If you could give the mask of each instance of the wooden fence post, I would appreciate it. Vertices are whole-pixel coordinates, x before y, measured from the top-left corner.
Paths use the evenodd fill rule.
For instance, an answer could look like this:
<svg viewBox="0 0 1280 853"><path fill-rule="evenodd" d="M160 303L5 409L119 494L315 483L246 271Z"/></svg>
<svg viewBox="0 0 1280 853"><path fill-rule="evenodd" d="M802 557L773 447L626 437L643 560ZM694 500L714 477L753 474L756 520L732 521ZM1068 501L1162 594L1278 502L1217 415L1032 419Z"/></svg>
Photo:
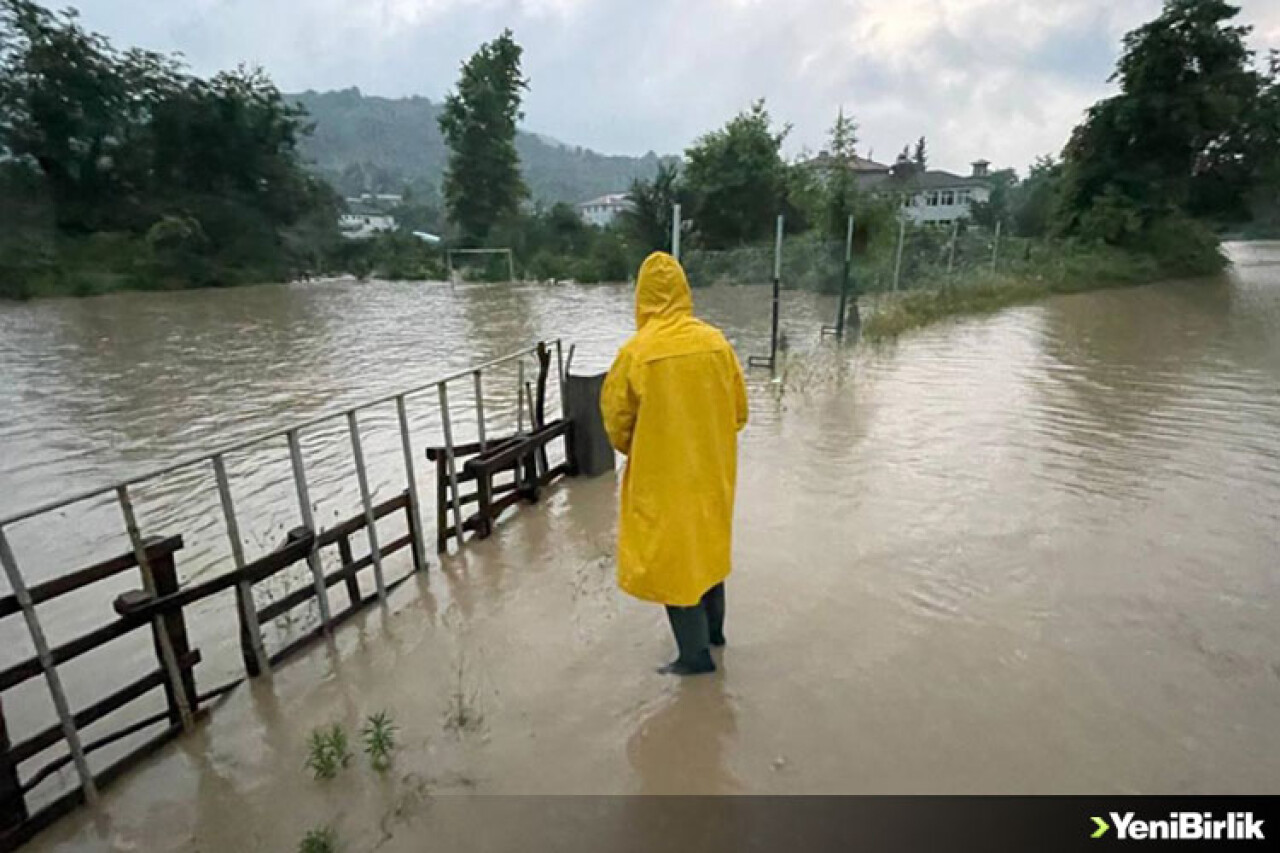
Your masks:
<svg viewBox="0 0 1280 853"><path fill-rule="evenodd" d="M155 555L149 560L155 584L155 593L158 599L177 593L179 589L174 554L170 552ZM179 607L163 615L161 622L162 630L167 634L176 660L183 661L190 651L183 611ZM188 706L193 714L197 709L197 695L193 670L185 667L182 671L181 679ZM181 722L178 704L171 685L167 680L164 685L172 724ZM153 626L154 641L158 660L162 661L160 635Z"/></svg>
<svg viewBox="0 0 1280 853"><path fill-rule="evenodd" d="M436 469L436 481L437 485L436 504L437 553L445 553L447 549L448 535L447 530L449 522L448 517L448 491L446 483L446 463L443 452L435 459Z"/></svg>
<svg viewBox="0 0 1280 853"><path fill-rule="evenodd" d="M426 564L421 552L422 533L415 501L411 500L406 505L405 510L407 521L408 531L412 538L412 554L415 571L420 572L426 570Z"/></svg>
<svg viewBox="0 0 1280 853"><path fill-rule="evenodd" d="M355 563L349 537L343 534L337 541L340 560L344 569ZM359 605L361 598L358 579L354 573L344 581L351 608L355 608Z"/></svg>
<svg viewBox="0 0 1280 853"><path fill-rule="evenodd" d="M239 642L242 659L247 675L251 677L257 677L263 672L253 648L253 635L245 614L257 605L252 601L252 584L247 584L237 585L235 590L239 628Z"/></svg>
<svg viewBox="0 0 1280 853"><path fill-rule="evenodd" d="M11 744L9 738L4 714L2 697L0 697L0 848L5 848L5 838L27 820L28 813L22 791L16 763L10 757Z"/></svg>

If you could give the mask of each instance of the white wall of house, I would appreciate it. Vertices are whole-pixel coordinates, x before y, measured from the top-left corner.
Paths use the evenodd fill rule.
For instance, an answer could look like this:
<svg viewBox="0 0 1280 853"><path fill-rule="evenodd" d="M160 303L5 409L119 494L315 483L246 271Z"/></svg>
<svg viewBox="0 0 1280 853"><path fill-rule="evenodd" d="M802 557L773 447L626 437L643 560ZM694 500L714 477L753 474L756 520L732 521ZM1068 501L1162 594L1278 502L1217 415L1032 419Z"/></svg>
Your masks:
<svg viewBox="0 0 1280 853"><path fill-rule="evenodd" d="M362 239L370 237L379 232L396 230L397 223L394 217L388 215L372 214L360 214L344 213L339 216L339 228L343 236L352 239Z"/></svg>
<svg viewBox="0 0 1280 853"><path fill-rule="evenodd" d="M963 187L933 189L919 191L904 201L904 213L914 224L949 224L957 219L968 218L970 214L970 207L973 202L986 202L991 194L988 188L979 186L967 186Z"/></svg>
<svg viewBox="0 0 1280 853"><path fill-rule="evenodd" d="M612 224L620 214L629 208L631 203L626 194L612 194L575 205L580 217L588 224L598 227L606 227Z"/></svg>

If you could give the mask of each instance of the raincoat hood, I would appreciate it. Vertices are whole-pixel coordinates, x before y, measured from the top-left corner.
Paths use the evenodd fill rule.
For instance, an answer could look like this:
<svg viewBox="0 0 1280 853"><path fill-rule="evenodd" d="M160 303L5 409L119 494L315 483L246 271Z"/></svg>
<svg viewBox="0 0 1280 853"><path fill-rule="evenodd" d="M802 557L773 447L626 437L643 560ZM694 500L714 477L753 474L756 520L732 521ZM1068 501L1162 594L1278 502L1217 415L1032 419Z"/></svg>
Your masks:
<svg viewBox="0 0 1280 853"><path fill-rule="evenodd" d="M693 307L691 292L684 270L674 257L664 252L654 252L648 256L641 266L637 278L635 300L636 328L641 329L652 319L672 319L692 315Z"/></svg>

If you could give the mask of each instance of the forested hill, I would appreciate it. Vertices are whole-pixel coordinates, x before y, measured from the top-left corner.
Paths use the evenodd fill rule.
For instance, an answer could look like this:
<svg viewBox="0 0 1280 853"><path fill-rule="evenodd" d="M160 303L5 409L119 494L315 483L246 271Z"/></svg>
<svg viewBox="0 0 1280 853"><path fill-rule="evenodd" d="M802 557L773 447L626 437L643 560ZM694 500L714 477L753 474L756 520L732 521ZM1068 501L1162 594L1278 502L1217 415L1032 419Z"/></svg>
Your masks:
<svg viewBox="0 0 1280 853"><path fill-rule="evenodd" d="M393 99L364 95L355 88L321 93L311 91L287 97L306 108L316 129L301 145L303 156L344 194L363 192L400 192L406 185L433 196L437 195L449 153L436 122L442 106L422 97ZM516 141L526 182L534 199L548 204L557 201L578 202L607 193L626 190L634 177L652 178L661 159L652 152L642 157L604 155L578 147L564 145L532 133L520 132Z"/></svg>

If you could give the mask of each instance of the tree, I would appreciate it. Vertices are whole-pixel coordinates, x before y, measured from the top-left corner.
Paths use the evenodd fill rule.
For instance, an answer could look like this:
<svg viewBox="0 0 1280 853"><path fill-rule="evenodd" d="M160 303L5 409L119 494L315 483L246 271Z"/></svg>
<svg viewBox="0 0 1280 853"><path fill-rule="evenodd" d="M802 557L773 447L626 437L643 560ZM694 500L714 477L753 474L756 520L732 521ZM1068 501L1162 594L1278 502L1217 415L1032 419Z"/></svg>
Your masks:
<svg viewBox="0 0 1280 853"><path fill-rule="evenodd" d="M841 108L833 125L828 132L828 148L832 169L826 186L825 223L827 232L834 236L842 236L846 227L847 219L854 209L856 194L855 172L857 135L858 125L852 116L846 116Z"/></svg>
<svg viewBox="0 0 1280 853"><path fill-rule="evenodd" d="M119 55L102 36L82 29L73 10L56 15L28 0L1 0L0 5L0 148L14 157L34 162L46 179L55 208L58 225L61 229L84 232L110 226L115 215L125 211L133 197L134 184L145 176L145 155L139 133L148 113L180 83L176 62L141 50Z"/></svg>
<svg viewBox="0 0 1280 853"><path fill-rule="evenodd" d="M55 235L75 263L77 241L101 232L111 232L111 258L84 256L92 274L200 284L282 277L300 265L314 267L321 242L336 237L336 200L329 189L303 169L296 146L308 129L302 111L288 104L262 71L242 68L206 80L192 76L174 59L138 49L119 52L105 38L82 28L73 12L55 15L27 0L0 0L0 157L12 178L0 185L0 208L51 210ZM52 269L45 278L67 279L66 270ZM17 239L13 229L3 229L0 240Z"/></svg>
<svg viewBox="0 0 1280 853"><path fill-rule="evenodd" d="M1012 169L1002 169L992 173L989 178L991 185L991 190L988 198L985 202L979 201L972 202L970 206L970 217L975 224L986 229L995 229L997 222L1007 224L1010 217L1012 206L1011 197L1018 181L1016 172Z"/></svg>
<svg viewBox="0 0 1280 853"><path fill-rule="evenodd" d="M522 92L529 87L521 74L522 48L515 42L510 30L505 30L498 38L481 46L462 66L456 92L448 94L438 123L451 151L444 180L444 196L451 220L458 225L467 240L482 241L498 221L517 212L519 203L528 193L521 176L519 156L515 146L516 125L523 115L520 109Z"/></svg>
<svg viewBox="0 0 1280 853"><path fill-rule="evenodd" d="M781 211L785 198L786 174L779 147L791 128L774 129L764 101L760 100L732 119L723 128L701 136L686 152L685 184L692 195L698 232L711 247L721 247L763 238L771 233L775 216Z"/></svg>
<svg viewBox="0 0 1280 853"><path fill-rule="evenodd" d="M925 137L921 136L916 144L912 158L920 172L926 171L928 162L927 146Z"/></svg>
<svg viewBox="0 0 1280 853"><path fill-rule="evenodd" d="M1113 214L1121 208L1131 210L1144 224L1186 209L1209 215L1220 211L1225 200L1245 195L1250 173L1247 160L1258 151L1246 138L1262 81L1251 65L1252 55L1244 43L1250 28L1230 24L1240 10L1225 0L1167 0L1159 17L1127 34L1112 82L1120 84L1120 93L1093 106L1065 148L1060 230L1070 233L1080 230L1092 205L1105 199L1109 222L1129 221ZM1126 234L1126 229L1103 229Z"/></svg>
<svg viewBox="0 0 1280 853"><path fill-rule="evenodd" d="M1052 157L1038 157L1030 168L1026 179L1015 184L1010 189L1009 212L1015 233L1020 237L1037 238L1046 236L1050 231L1056 211L1062 171L1062 164Z"/></svg>
<svg viewBox="0 0 1280 853"><path fill-rule="evenodd" d="M1243 131L1248 188L1247 194L1236 199L1245 205L1247 218L1257 219L1275 225L1280 224L1280 50L1269 51L1265 68L1261 75L1259 95L1253 105L1252 114Z"/></svg>
<svg viewBox="0 0 1280 853"><path fill-rule="evenodd" d="M673 206L682 199L682 190L679 183L679 165L673 162L659 164L658 172L651 181L634 179L629 190L630 207L622 213L621 221L622 227L641 249L646 252L670 248Z"/></svg>

